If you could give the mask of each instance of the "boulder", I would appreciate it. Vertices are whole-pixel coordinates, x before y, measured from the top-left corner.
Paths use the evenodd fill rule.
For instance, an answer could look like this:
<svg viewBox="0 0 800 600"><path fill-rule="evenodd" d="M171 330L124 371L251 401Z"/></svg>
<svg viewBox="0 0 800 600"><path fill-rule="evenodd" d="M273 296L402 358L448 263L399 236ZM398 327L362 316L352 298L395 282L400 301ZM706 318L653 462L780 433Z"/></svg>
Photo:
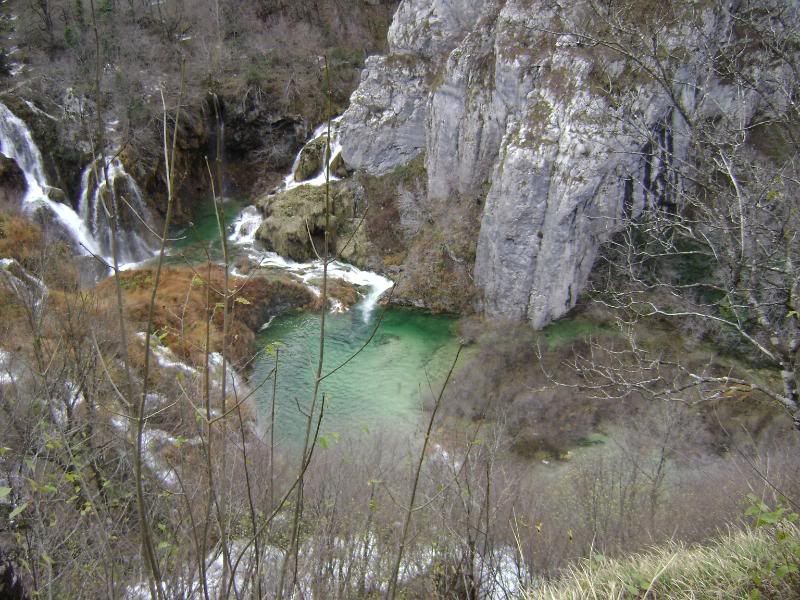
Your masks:
<svg viewBox="0 0 800 600"><path fill-rule="evenodd" d="M67 202L67 197L64 191L57 187L49 186L45 186L44 191L48 198L54 202L63 203Z"/></svg>
<svg viewBox="0 0 800 600"><path fill-rule="evenodd" d="M265 216L256 236L281 255L299 261L306 261L316 258L315 250L322 254L324 241L326 192L324 186L303 185L277 194L264 196L256 201ZM335 248L337 231L340 223L352 217L354 209L354 196L349 186L332 184L330 195L329 237L331 253Z"/></svg>
<svg viewBox="0 0 800 600"><path fill-rule="evenodd" d="M18 206L22 201L28 186L23 172L15 160L0 153L0 204L6 204L14 206Z"/></svg>
<svg viewBox="0 0 800 600"><path fill-rule="evenodd" d="M338 152L332 159L330 167L332 175L340 178L344 178L348 177L351 173L351 171L348 167L343 158L341 152Z"/></svg>
<svg viewBox="0 0 800 600"><path fill-rule="evenodd" d="M320 172L324 164L324 158L326 147L326 142L325 135L307 143L300 153L298 164L294 173L294 181L301 182L311 179Z"/></svg>

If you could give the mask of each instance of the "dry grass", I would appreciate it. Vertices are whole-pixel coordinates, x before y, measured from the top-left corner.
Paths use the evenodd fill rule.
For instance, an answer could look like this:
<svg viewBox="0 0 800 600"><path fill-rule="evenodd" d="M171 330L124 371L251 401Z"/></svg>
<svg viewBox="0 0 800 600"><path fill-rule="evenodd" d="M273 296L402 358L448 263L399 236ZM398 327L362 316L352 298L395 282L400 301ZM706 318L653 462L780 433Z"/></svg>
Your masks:
<svg viewBox="0 0 800 600"><path fill-rule="evenodd" d="M195 364L202 364L206 348L206 323L210 321L208 352L222 352L224 270L218 266L196 270L186 267L165 269L156 299L153 321L153 327L162 342L180 357ZM229 307L231 319L228 328L228 359L238 366L249 360L255 335L259 327L272 315L289 309L304 307L315 299L305 286L287 277L242 279L231 277L229 282L231 297ZM123 299L128 320L141 330L146 326L153 274L152 270L137 270L121 273ZM114 297L112 278L98 285L97 294L112 301Z"/></svg>
<svg viewBox="0 0 800 600"><path fill-rule="evenodd" d="M23 265L29 265L36 255L36 249L41 247L42 238L40 228L21 215L7 214L0 213L0 257L15 259Z"/></svg>
<svg viewBox="0 0 800 600"><path fill-rule="evenodd" d="M596 556L566 570L560 579L529 591L525 597L538 600L660 598L679 600L760 598L786 599L797 598L800 593L800 581L791 573L781 576L779 570L782 565L797 565L798 557L794 554L782 555L780 550L790 547L796 548L800 538L800 531L795 525L785 524L779 530L789 537L778 542L778 532L773 529L745 530L727 534L710 545L687 547L678 543L669 543L647 553L634 555L622 560L611 560Z"/></svg>

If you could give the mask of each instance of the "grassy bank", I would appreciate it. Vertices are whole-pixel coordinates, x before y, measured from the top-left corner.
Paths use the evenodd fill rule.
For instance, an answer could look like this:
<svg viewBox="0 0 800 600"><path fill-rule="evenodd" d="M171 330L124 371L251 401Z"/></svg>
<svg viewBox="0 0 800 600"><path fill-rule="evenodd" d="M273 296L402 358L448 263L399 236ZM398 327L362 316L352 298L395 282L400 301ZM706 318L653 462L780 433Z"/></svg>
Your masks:
<svg viewBox="0 0 800 600"><path fill-rule="evenodd" d="M800 579L797 574L800 557L800 530L793 524L784 522L775 527L735 531L721 537L711 544L700 546L687 546L674 542L619 560L610 560L597 555L567 569L560 579L528 591L526 598L541 600L654 598L668 598L672 600L768 598L775 599L794 599L800 595Z"/></svg>

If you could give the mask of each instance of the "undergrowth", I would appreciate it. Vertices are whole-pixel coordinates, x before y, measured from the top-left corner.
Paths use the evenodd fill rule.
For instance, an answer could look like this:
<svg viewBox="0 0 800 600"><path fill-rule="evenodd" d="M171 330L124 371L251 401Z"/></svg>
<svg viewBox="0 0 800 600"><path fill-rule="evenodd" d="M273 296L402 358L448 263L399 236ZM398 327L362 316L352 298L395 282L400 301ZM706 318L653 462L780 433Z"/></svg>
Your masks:
<svg viewBox="0 0 800 600"><path fill-rule="evenodd" d="M632 555L624 559L612 560L597 554L577 565L569 567L558 580L530 590L526 597L536 600L666 598L673 600L720 599L793 599L800 596L800 578L797 573L800 562L800 529L796 526L797 514L788 512L780 506L773 510L754 496L750 496L751 505L746 514L754 519L753 527L728 533L709 545L687 547L679 542L671 542L645 553Z"/></svg>

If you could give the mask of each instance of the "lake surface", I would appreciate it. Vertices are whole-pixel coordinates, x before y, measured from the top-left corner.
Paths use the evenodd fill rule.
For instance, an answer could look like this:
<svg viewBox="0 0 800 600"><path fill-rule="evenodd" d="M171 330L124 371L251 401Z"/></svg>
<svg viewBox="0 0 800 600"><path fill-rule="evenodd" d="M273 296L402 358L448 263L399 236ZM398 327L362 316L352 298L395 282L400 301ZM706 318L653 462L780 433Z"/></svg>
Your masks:
<svg viewBox="0 0 800 600"><path fill-rule="evenodd" d="M369 344L350 362L322 382L319 398L325 395L325 410L321 430L326 442L389 431L393 434L412 435L419 426L424 407L430 408L452 363L458 344L454 333L455 317L402 308L375 306L369 290L383 289L388 282L374 281L381 278L343 264L329 270L362 287L365 298L346 312L327 312L324 373L329 373L359 350L375 331ZM271 380L259 387L275 366L276 347L279 360L275 408L275 441L286 448L302 447L306 426L306 416L311 403L319 349L320 314L303 312L276 317L257 337L256 348L260 353L248 375L250 389L257 388L253 396L258 413L259 430L268 436L272 412L273 385ZM196 211L193 225L175 233L182 239L174 244L169 262L178 263L220 260L222 256L213 205L209 200L208 205ZM244 244L229 241L231 261L242 255L271 269L283 267L305 281L313 281L319 273L319 265L293 263L261 249L258 242L247 240ZM236 200L224 203L226 226L236 219L244 203Z"/></svg>
<svg viewBox="0 0 800 600"><path fill-rule="evenodd" d="M455 318L399 308L387 308L372 340L353 360L322 382L321 391L327 397L321 431L328 440L369 434L382 431L411 435L418 426L423 407L432 404L431 388L438 393L457 350L457 342L453 332ZM288 446L302 445L307 420L300 410L308 412L313 392L313 384L318 355L320 318L318 314L302 313L276 318L258 338L259 347L278 347L278 369L275 434L276 441ZM375 309L366 322L360 306L356 305L349 312L327 315L324 373L330 372L363 346L375 329L383 308ZM272 381L256 392L260 429L268 432L271 411ZM251 377L251 384L256 384L264 379L275 365L275 353L266 352L258 359Z"/></svg>

